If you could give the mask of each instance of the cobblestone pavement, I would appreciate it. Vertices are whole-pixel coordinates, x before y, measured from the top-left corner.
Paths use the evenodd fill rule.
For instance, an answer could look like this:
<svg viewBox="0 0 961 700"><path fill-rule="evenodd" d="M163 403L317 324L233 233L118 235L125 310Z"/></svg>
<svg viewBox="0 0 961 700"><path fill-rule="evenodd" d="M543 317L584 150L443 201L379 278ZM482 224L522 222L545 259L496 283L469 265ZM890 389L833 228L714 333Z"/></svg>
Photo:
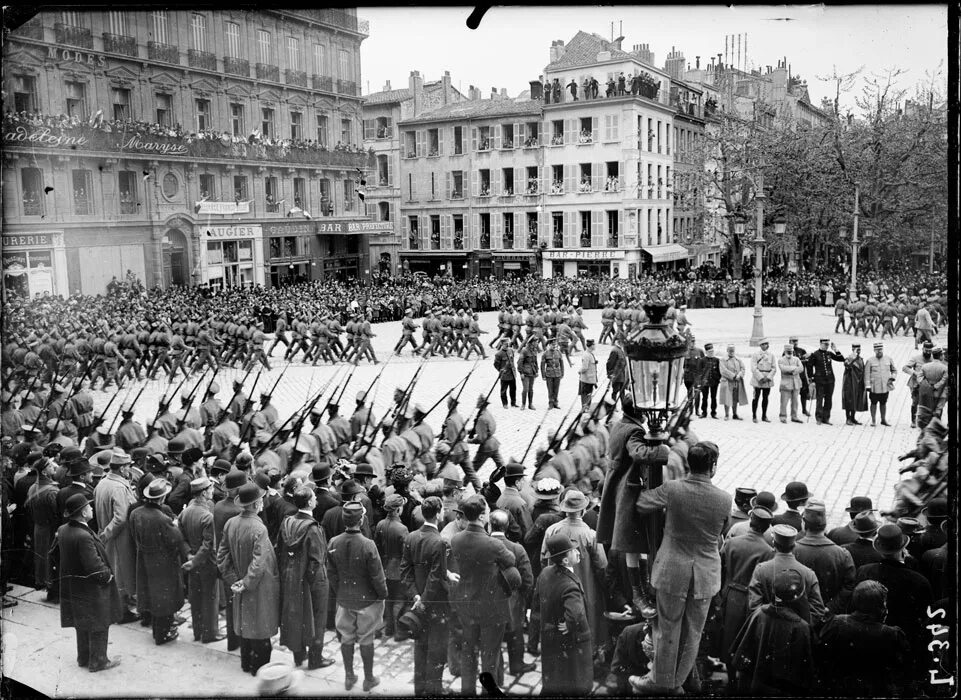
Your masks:
<svg viewBox="0 0 961 700"><path fill-rule="evenodd" d="M890 427L871 427L866 413L860 416L866 425L846 427L840 406L842 365L838 362L832 425L779 423L776 390L771 393L770 423L719 420L697 419L691 424L698 437L718 443L721 455L715 483L728 491L745 485L780 495L786 482L800 479L827 506L830 528L848 519L844 509L852 495L868 495L881 509L890 506L899 465L897 456L913 446L917 432L910 428L910 395L902 372L888 404ZM16 647L12 658L5 655L4 672L51 695L97 695L122 693L132 695L255 694L257 681L239 671L238 658L225 663L226 642L207 645L193 644L189 621L181 626L181 640L154 650L148 629L133 624L111 629L111 653L122 653L126 660L119 668L95 676L79 670L73 660L73 632L60 630L56 607L42 602L42 594L19 588L22 604L3 612L5 653L13 640ZM820 337L830 337L844 355L853 341L862 343L862 357L871 356L873 340L833 334L834 320L831 308L816 308L764 309L765 330L776 356L790 334L799 334L801 346L813 352ZM752 308L742 309L697 309L687 312L699 344L713 342L722 355L725 343L735 342L740 357L747 363L753 350L747 342L752 326ZM544 382L537 380L533 411L502 408L496 390L491 403L503 456L520 458L544 415L546 392ZM405 387L421 362L406 351L402 357L391 356L391 348L399 337L399 322L375 325L374 349L380 362L391 359L372 400L377 418L387 409L395 386ZM372 695L412 694L413 643L381 639L376 644L376 667L382 682ZM273 396L282 418L305 402L308 395L343 368L292 363ZM430 358L412 397L429 407L471 370L474 360ZM328 642L326 653L338 662L327 669L307 671L292 694L343 694L343 670L336 643ZM578 356L572 353L574 368L566 368L560 395L561 410L549 411L536 444L542 443L576 399ZM469 380L461 400L464 416L480 393L486 393L496 376L489 353ZM353 395L372 381L382 365L360 364L344 396L342 411L349 414ZM153 415L166 382L151 382L137 407L137 419L142 422ZM900 369L914 352L912 339L899 336L885 341L885 349ZM506 676L507 692L515 694L539 693L540 670L517 678ZM281 347L274 351L271 372L264 372L257 389L273 386L283 367ZM586 311L587 338L599 336L600 311ZM218 379L224 400L237 370L225 370ZM495 314L481 314L481 328L497 331ZM445 684L459 693L461 682L445 672ZM110 395L95 391L97 410L103 409ZM442 421L440 406L427 422L437 427ZM275 659L291 657L275 640ZM596 354L602 367L609 349L599 345ZM533 448L525 463L532 470ZM489 462L481 472L483 478L493 466ZM362 694L359 684L350 694Z"/></svg>

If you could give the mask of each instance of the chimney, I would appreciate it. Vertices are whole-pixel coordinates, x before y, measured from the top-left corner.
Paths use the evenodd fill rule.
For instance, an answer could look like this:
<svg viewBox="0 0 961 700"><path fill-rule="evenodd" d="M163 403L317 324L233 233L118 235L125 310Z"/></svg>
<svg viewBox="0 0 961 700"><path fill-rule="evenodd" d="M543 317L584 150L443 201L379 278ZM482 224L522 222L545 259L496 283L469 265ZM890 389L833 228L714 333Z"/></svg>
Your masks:
<svg viewBox="0 0 961 700"><path fill-rule="evenodd" d="M543 86L542 81L539 79L529 81L530 88L530 92L531 100L535 101L539 101L543 99Z"/></svg>
<svg viewBox="0 0 961 700"><path fill-rule="evenodd" d="M619 51L623 50L622 49L622 45L623 37L618 37L615 41L611 43L611 46L615 49Z"/></svg>
<svg viewBox="0 0 961 700"><path fill-rule="evenodd" d="M697 70L700 70L700 55L696 56L696 66L695 66Z"/></svg>
<svg viewBox="0 0 961 700"><path fill-rule="evenodd" d="M385 91L390 91L391 89L391 85L390 80L387 80L383 89Z"/></svg>
<svg viewBox="0 0 961 700"><path fill-rule="evenodd" d="M409 78L409 86L413 99L413 116L417 116L423 111L425 104L423 90L423 80L418 71L411 71Z"/></svg>
<svg viewBox="0 0 961 700"><path fill-rule="evenodd" d="M563 40L552 41L550 52L550 62L552 63L561 59L565 52L565 44Z"/></svg>
<svg viewBox="0 0 961 700"><path fill-rule="evenodd" d="M481 99L481 93L480 89L472 85L469 86L468 96L469 100L474 101Z"/></svg>
<svg viewBox="0 0 961 700"><path fill-rule="evenodd" d="M450 104L453 100L450 73L449 71L445 71L442 80L443 104L445 105Z"/></svg>
<svg viewBox="0 0 961 700"><path fill-rule="evenodd" d="M506 88L502 87L500 91L500 95L502 99L509 99L508 94Z"/></svg>
<svg viewBox="0 0 961 700"><path fill-rule="evenodd" d="M649 44L634 45L634 52L637 56L639 60L649 65L653 66L655 61L654 55L649 48Z"/></svg>
<svg viewBox="0 0 961 700"><path fill-rule="evenodd" d="M680 79L683 73L685 64L684 57L682 52L677 52L673 46L665 62L665 66L664 70L674 79Z"/></svg>

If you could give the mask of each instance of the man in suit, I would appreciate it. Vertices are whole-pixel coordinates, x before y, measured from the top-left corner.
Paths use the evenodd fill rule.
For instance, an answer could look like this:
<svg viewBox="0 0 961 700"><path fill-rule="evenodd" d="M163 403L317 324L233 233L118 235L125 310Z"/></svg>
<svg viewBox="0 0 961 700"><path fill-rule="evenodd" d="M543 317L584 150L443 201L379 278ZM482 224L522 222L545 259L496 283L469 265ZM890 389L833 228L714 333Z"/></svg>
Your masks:
<svg viewBox="0 0 961 700"><path fill-rule="evenodd" d="M504 640L507 644L508 660L508 672L514 676L519 676L536 669L536 664L524 662L524 640L523 629L526 618L527 601L533 589L534 581L530 559L523 545L509 540L506 535L510 517L505 510L495 510L490 515L491 537L502 541L515 557L516 567L520 575L520 587L512 591L509 601L510 617L504 633ZM497 680L499 687L503 680L503 667L502 658L499 654Z"/></svg>
<svg viewBox="0 0 961 700"><path fill-rule="evenodd" d="M883 557L874 547L874 540L881 523L874 518L869 509L855 515L845 528L853 534L855 539L848 543L841 545L851 556L856 574L857 569L866 564L879 562ZM830 532L828 537L837 543L837 539L831 538Z"/></svg>
<svg viewBox="0 0 961 700"><path fill-rule="evenodd" d="M844 356L837 351L833 343L823 337L820 341L820 348L812 353L808 359L808 368L816 388L816 400L815 415L818 426L823 423L830 425L830 414L832 406L835 380L831 361L844 362Z"/></svg>
<svg viewBox="0 0 961 700"><path fill-rule="evenodd" d="M873 511L873 505L872 501L869 497L861 496L854 496L850 498L849 506L844 510L849 514L850 518L849 522L832 529L827 533L827 537L836 544L843 546L855 542L858 538L860 533L853 529L850 521L853 521L860 512L867 511Z"/></svg>
<svg viewBox="0 0 961 700"><path fill-rule="evenodd" d="M780 498L787 503L787 508L784 513L779 514L774 517L773 525L785 524L790 526L799 531L803 528L803 524L800 509L804 507L812 496L803 482L789 482L785 488L785 491Z"/></svg>
<svg viewBox="0 0 961 700"><path fill-rule="evenodd" d="M338 493L331 490L331 482L332 472L331 467L327 464L316 464L312 469L312 479L316 486L315 492L317 499L317 504L313 512L313 516L318 522L322 522L323 517L327 510L342 504L342 500Z"/></svg>
<svg viewBox="0 0 961 700"><path fill-rule="evenodd" d="M481 658L481 670L494 675L504 629L510 617L509 596L498 580L500 573L512 569L516 572L514 556L501 541L490 537L485 529L489 516L488 504L483 496L475 495L462 502L461 509L467 522L465 529L453 536L451 543L451 565L460 576L460 581L452 593L451 602L460 620L463 631L463 643L461 651L461 665L462 695L476 695L478 651Z"/></svg>
<svg viewBox="0 0 961 700"><path fill-rule="evenodd" d="M525 466L512 460L507 463L504 479L505 487L496 502L496 507L505 511L510 515L507 533L509 539L514 542L524 542L532 526L532 518L529 506L519 490L522 482L525 478Z"/></svg>
<svg viewBox="0 0 961 700"><path fill-rule="evenodd" d="M719 451L712 442L699 442L690 448L688 453L689 477L670 481L654 489L641 492L637 499L637 511L643 515L666 509L664 536L654 560L651 583L655 590L658 622L655 637L655 660L652 672L633 684L634 690L643 695L677 691L692 671L711 599L721 588L721 565L717 543L733 501L732 496L710 483L716 469Z"/></svg>
<svg viewBox="0 0 961 700"><path fill-rule="evenodd" d="M225 639L219 632L219 584L214 541L214 522L212 508L213 482L205 476L191 481L192 499L178 517L179 526L190 551L190 558L181 566L188 574L188 593L195 640L205 644Z"/></svg>
<svg viewBox="0 0 961 700"><path fill-rule="evenodd" d="M593 671L592 662L593 648L583 591L574 571L580 555L578 546L562 534L555 534L546 541L549 565L544 568L538 577L533 598L532 624L538 624L543 645L542 664L543 684L542 694L546 696L563 695L587 697L593 686Z"/></svg>
<svg viewBox="0 0 961 700"><path fill-rule="evenodd" d="M438 523L443 520L444 509L442 501L437 496L429 496L421 505L421 512L424 522L420 528L410 533L405 541L401 567L401 575L415 612L420 613L423 627L415 641L414 654L414 695L440 695L442 691L442 678L448 647L449 586L459 580L459 575L448 570L449 545L439 536Z"/></svg>
<svg viewBox="0 0 961 700"><path fill-rule="evenodd" d="M75 627L77 642L77 664L94 673L115 667L121 662L118 654L112 660L107 657L109 625L120 621L123 613L120 597L104 547L99 538L86 524L93 518L93 509L86 495L78 493L69 498L62 512L67 522L60 527L57 534L60 550L60 606L61 628Z"/></svg>

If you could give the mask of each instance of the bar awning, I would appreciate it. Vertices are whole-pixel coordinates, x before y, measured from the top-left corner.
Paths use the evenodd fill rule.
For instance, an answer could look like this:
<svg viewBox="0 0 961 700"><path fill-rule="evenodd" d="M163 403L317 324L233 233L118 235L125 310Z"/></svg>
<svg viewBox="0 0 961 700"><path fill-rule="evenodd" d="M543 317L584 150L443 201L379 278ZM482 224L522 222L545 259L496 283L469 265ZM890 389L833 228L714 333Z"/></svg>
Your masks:
<svg viewBox="0 0 961 700"><path fill-rule="evenodd" d="M684 246L674 243L659 246L643 247L642 250L651 256L652 262L657 263L683 259L690 257L688 250Z"/></svg>

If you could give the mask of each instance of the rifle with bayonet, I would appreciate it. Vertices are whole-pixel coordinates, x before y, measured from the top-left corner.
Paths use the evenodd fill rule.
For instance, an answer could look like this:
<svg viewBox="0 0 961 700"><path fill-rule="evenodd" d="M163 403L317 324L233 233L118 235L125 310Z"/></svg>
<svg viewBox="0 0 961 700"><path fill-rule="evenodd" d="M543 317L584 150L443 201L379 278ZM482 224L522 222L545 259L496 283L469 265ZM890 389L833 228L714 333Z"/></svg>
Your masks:
<svg viewBox="0 0 961 700"><path fill-rule="evenodd" d="M314 407L319 401L323 394L336 377L336 372L327 383L323 386L315 397L304 403L301 407L290 414L284 421L258 449L254 454L255 457L263 453L280 433L283 432L287 425L297 416L297 421L301 426ZM334 388L327 405L330 404L339 387ZM248 422L248 429L250 425Z"/></svg>

